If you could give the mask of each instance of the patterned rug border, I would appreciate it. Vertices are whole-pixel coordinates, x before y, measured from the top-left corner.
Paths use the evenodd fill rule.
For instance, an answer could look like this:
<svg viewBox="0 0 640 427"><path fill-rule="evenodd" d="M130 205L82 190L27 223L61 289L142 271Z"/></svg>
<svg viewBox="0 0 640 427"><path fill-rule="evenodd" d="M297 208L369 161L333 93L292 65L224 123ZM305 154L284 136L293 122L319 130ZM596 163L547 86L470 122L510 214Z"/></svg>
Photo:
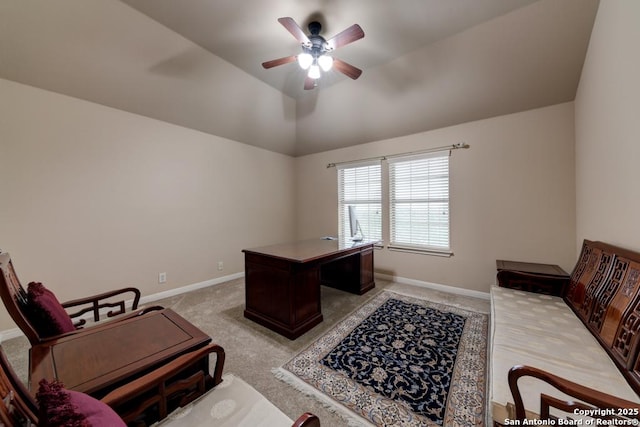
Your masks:
<svg viewBox="0 0 640 427"><path fill-rule="evenodd" d="M460 351L455 363L452 383L447 402L447 411L444 418L444 426L458 426L483 425L485 420L487 384L487 367L488 313L454 304L431 301L422 296L410 295L388 290L384 290L366 302L289 360L282 367L271 369L276 377L301 392L314 398L329 410L339 415L351 426L374 426L371 421L320 390L288 369L297 358L324 355L330 351L345 337L388 300L393 299L463 316L467 319L459 346ZM395 412L404 416L403 426L435 426L439 425L413 413L401 403L377 395L376 404L394 406ZM362 387L350 379L343 376L344 381L354 388ZM461 366L480 366L479 370L464 371ZM330 369L316 363L321 371ZM468 384L476 385L473 390L469 389ZM341 375L332 371L337 377ZM460 381L464 376L466 381Z"/></svg>

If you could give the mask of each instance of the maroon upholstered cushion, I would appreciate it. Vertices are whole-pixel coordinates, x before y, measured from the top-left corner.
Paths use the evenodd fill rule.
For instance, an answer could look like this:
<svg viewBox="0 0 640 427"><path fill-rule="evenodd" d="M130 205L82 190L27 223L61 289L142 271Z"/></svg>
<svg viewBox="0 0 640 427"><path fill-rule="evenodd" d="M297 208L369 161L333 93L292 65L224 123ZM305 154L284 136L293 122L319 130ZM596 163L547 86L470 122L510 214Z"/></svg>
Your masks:
<svg viewBox="0 0 640 427"><path fill-rule="evenodd" d="M107 405L86 394L70 390L66 390L61 383L57 381L49 382L44 379L39 382L39 389L36 396L40 411L40 425L47 427L125 427L126 425L116 412Z"/></svg>
<svg viewBox="0 0 640 427"><path fill-rule="evenodd" d="M64 309L54 294L40 283L34 282L28 283L27 296L28 316L34 327L41 336L47 337L76 330L70 317Z"/></svg>

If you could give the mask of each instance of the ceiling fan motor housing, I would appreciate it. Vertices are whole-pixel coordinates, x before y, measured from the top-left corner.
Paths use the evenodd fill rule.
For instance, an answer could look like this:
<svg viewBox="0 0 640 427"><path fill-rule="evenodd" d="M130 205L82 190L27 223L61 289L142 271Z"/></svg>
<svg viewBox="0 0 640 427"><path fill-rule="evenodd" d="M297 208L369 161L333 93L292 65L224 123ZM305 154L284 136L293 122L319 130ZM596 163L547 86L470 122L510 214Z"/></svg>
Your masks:
<svg viewBox="0 0 640 427"><path fill-rule="evenodd" d="M308 26L310 34L313 35L319 35L320 32L322 28L322 25L317 21L311 21Z"/></svg>
<svg viewBox="0 0 640 427"><path fill-rule="evenodd" d="M310 32L309 39L311 43L308 53L310 53L316 58L329 51L330 50L324 37L320 36L319 33L321 31L322 27L320 23L316 21L312 21L308 27Z"/></svg>

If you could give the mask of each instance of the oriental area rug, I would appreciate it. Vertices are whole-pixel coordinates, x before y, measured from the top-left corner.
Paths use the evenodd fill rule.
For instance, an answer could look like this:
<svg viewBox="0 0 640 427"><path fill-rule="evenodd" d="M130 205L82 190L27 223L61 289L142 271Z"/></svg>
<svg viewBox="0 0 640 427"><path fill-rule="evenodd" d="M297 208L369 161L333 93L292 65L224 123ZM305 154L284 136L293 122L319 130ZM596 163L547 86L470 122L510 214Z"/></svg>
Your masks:
<svg viewBox="0 0 640 427"><path fill-rule="evenodd" d="M414 298L385 290L362 306L281 367L274 370L275 376L301 391L315 397L331 410L340 414L352 425L401 426L473 426L484 425L485 417L487 374L487 345L488 315L461 308Z"/></svg>

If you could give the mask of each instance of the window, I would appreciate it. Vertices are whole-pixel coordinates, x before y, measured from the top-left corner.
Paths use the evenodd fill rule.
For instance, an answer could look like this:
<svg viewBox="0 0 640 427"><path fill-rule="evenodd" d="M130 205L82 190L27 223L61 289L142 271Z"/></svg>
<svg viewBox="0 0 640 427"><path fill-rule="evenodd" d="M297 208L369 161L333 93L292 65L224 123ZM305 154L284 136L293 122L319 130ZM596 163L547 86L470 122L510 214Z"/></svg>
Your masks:
<svg viewBox="0 0 640 427"><path fill-rule="evenodd" d="M450 251L449 204L449 151L410 157L402 157L389 159L389 172L390 248L423 250L446 253Z"/></svg>
<svg viewBox="0 0 640 427"><path fill-rule="evenodd" d="M382 240L382 193L381 162L374 162L346 165L338 167L338 193L339 215L339 239L350 238L349 211L349 206L353 205L365 239Z"/></svg>
<svg viewBox="0 0 640 427"><path fill-rule="evenodd" d="M339 235L341 239L350 237L349 207L354 207L364 238L385 242L388 249L424 253L443 256L451 256L449 196L449 163L450 149L443 151L391 156L378 160L334 165L338 170ZM453 148L467 148L462 146ZM384 214L384 228L382 219Z"/></svg>

